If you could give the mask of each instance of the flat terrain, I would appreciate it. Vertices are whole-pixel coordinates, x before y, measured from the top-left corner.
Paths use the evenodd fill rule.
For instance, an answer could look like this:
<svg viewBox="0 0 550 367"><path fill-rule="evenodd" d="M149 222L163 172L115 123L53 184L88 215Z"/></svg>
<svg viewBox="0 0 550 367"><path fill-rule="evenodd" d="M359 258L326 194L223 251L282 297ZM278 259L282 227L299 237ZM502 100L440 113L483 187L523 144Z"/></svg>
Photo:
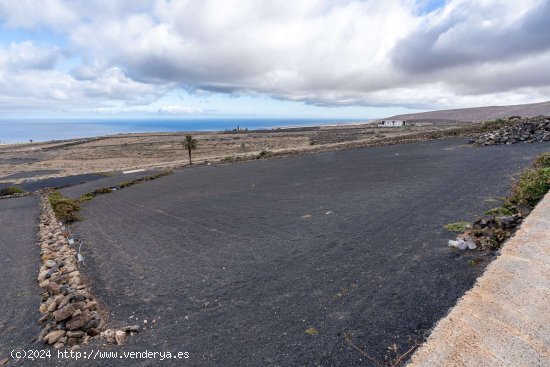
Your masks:
<svg viewBox="0 0 550 367"><path fill-rule="evenodd" d="M94 138L27 144L0 145L0 185L15 184L32 188L35 181L76 175L137 169L150 169L182 166L188 163L187 153L181 144L187 132L179 133L150 133L117 135ZM322 148L337 149L339 145L351 142L356 143L370 143L396 137L447 130L468 125L467 123L412 126L405 128L379 128L374 125L363 124L248 131L212 132L196 132L190 133L198 140L198 148L194 153L194 161L199 162L251 157L257 156L263 150L278 153L301 151L309 151Z"/></svg>
<svg viewBox="0 0 550 367"><path fill-rule="evenodd" d="M37 321L40 316L38 309L40 305L40 293L36 279L40 258L40 250L37 242L39 207L38 198L34 196L0 200L0 222L2 226L0 238L0 359L7 357L12 349L31 348L31 342L41 331Z"/></svg>
<svg viewBox="0 0 550 367"><path fill-rule="evenodd" d="M498 204L496 198L507 193L512 175L529 164L537 154L550 149L549 143L524 144L475 148L455 139L342 151L214 167L205 166L179 170L173 175L97 197L83 205L83 221L75 225L75 233L85 239L86 273L96 294L110 313L110 323L115 326L146 322L146 330L117 350L188 351L192 355L184 364L196 366L286 365L370 365L363 356L344 341L345 334L359 348L381 362L393 342L404 352L409 336L420 340L471 285L484 268L468 266L468 257L450 252L445 242L455 235L442 228L446 223L472 219L481 212ZM157 365L159 361L148 360L141 365ZM166 365L181 365L180 361L167 361Z"/></svg>

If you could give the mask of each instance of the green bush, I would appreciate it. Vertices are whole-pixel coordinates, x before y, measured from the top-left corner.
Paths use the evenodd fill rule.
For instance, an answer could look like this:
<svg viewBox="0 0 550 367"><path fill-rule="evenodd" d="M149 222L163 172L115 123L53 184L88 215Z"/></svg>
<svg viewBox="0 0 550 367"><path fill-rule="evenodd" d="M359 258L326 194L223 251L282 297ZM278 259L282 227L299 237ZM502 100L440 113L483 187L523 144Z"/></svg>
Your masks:
<svg viewBox="0 0 550 367"><path fill-rule="evenodd" d="M455 232L464 232L466 229L471 227L470 223L468 222L456 222L454 223L450 223L444 226L444 228L450 231Z"/></svg>
<svg viewBox="0 0 550 367"><path fill-rule="evenodd" d="M535 206L550 189L550 153L544 153L535 160L532 166L522 173L519 179L515 184L512 190L512 196L509 198L511 203L522 205Z"/></svg>
<svg viewBox="0 0 550 367"><path fill-rule="evenodd" d="M66 198L60 193L56 191L49 194L49 200L53 210L58 220L62 221L66 223L73 223L82 219L76 214L80 209L79 201L75 199Z"/></svg>
<svg viewBox="0 0 550 367"><path fill-rule="evenodd" d="M4 196L18 194L25 193L25 190L17 186L12 186L1 189L0 190L0 196Z"/></svg>
<svg viewBox="0 0 550 367"><path fill-rule="evenodd" d="M110 188L99 188L101 189L96 189L93 193L94 196L104 194L111 193L112 191L112 189Z"/></svg>
<svg viewBox="0 0 550 367"><path fill-rule="evenodd" d="M544 153L538 156L535 160L533 164L534 168L550 168L550 152L548 153Z"/></svg>
<svg viewBox="0 0 550 367"><path fill-rule="evenodd" d="M499 216L510 216L516 213L518 209L513 208L509 208L506 204L510 205L507 203L503 205L503 206L491 209L484 212L484 215L493 215L498 217Z"/></svg>

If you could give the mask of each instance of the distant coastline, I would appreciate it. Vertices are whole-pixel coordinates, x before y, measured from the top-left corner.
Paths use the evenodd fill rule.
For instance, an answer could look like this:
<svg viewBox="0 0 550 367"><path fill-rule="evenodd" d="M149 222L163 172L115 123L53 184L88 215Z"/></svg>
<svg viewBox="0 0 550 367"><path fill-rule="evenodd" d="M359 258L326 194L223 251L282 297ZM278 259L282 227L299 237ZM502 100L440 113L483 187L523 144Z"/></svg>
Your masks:
<svg viewBox="0 0 550 367"><path fill-rule="evenodd" d="M35 142L81 138L86 138L107 135L133 133L168 132L219 131L237 129L270 129L296 127L321 126L331 126L369 122L372 119L292 119L288 118L276 119L272 118L258 119L234 118L236 119L222 118L218 119L183 119L179 120L171 119L154 119L86 120L61 120L51 121L29 120L16 120L0 121L0 144L6 143L10 144L27 142L31 139Z"/></svg>

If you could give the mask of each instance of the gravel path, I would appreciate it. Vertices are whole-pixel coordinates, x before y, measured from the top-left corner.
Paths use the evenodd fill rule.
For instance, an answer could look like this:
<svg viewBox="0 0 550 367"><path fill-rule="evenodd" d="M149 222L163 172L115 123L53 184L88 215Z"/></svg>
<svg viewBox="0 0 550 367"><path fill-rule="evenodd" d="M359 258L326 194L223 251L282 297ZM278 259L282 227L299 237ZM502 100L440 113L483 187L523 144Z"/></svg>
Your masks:
<svg viewBox="0 0 550 367"><path fill-rule="evenodd" d="M82 206L84 221L76 225L75 232L85 239L86 270L96 294L111 313L110 322L116 326L147 320L147 329L116 350L189 351L191 356L184 364L196 366L285 365L369 365L363 356L344 342L344 335L350 335L353 343L380 361L394 342L404 351L408 337L420 339L449 309L482 272L482 267L469 267L468 258L449 252L445 242L455 235L443 229L446 223L473 219L476 215L497 204L494 199L507 193L512 175L528 165L538 153L550 150L550 143L475 148L463 145L463 140L445 140L334 152L224 166L184 169L164 178L98 197ZM130 361L126 364L158 365L158 360ZM169 360L164 365L181 365L181 361Z"/></svg>
<svg viewBox="0 0 550 367"><path fill-rule="evenodd" d="M37 321L40 316L38 309L40 302L39 288L36 281L40 252L37 240L39 208L38 197L34 196L0 200L0 222L2 226L0 240L0 359L9 356L11 349L31 348L31 341L41 332Z"/></svg>

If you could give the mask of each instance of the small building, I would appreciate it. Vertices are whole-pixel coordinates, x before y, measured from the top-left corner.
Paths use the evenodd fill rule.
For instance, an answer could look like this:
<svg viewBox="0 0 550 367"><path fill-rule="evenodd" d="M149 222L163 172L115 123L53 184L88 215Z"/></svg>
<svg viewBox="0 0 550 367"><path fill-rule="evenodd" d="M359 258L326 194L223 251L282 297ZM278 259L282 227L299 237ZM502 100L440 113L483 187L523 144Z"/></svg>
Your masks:
<svg viewBox="0 0 550 367"><path fill-rule="evenodd" d="M378 124L377 126L380 127L400 127L408 125L406 124L408 123L404 120L381 120Z"/></svg>

